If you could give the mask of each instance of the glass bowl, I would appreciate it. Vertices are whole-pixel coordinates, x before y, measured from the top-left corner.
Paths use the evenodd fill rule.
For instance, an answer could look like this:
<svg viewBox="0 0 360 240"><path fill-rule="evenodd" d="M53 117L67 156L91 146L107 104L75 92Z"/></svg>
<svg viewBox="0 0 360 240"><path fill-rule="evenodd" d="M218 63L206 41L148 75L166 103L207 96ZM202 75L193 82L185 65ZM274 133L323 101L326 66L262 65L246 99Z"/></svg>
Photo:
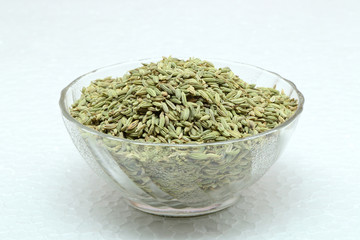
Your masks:
<svg viewBox="0 0 360 240"><path fill-rule="evenodd" d="M283 78L277 74L254 66L225 60L208 59L217 67L230 67L235 74L248 83L253 83L263 87L275 87L279 90L283 90L289 96L298 100L298 109L290 119L275 128L259 134L241 139L211 143L195 144L177 144L149 143L119 138L96 131L77 122L69 113L69 109L75 100L79 99L83 87L88 85L94 80L111 76L116 77L121 76L131 69L141 66L142 62L156 62L160 59L146 59L121 63L98 69L79 77L62 90L59 104L65 125L75 145L83 157L96 172L116 185L130 205L145 212L161 215L174 216L189 216L200 215L218 211L232 205L238 200L241 190L257 181L272 165L279 157L296 126L300 115L303 109L304 97L292 82Z"/></svg>

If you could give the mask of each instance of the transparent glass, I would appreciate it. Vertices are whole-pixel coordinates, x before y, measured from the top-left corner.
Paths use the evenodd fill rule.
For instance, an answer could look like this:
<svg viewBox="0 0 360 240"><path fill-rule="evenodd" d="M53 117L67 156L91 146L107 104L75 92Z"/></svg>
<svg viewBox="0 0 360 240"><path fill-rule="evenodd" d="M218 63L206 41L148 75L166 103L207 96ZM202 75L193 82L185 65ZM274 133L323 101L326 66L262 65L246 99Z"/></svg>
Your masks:
<svg viewBox="0 0 360 240"><path fill-rule="evenodd" d="M82 156L97 173L111 181L116 185L130 205L145 212L161 215L176 216L191 216L211 213L228 207L235 203L239 197L241 190L257 181L272 165L283 151L297 124L299 116L303 109L304 97L293 83L272 72L251 65L221 60L208 59L217 67L223 67L227 66L244 81L266 87L275 87L279 90L283 89L287 95L298 100L299 106L295 114L287 121L274 129L247 138L206 144L177 144L147 143L114 137L91 129L77 122L69 113L69 107L80 97L82 87L87 86L94 80L111 76L116 77L121 76L131 69L141 66L142 62L157 61L161 59L144 59L136 61L130 61L98 69L79 77L62 90L60 104L64 122L73 141Z"/></svg>

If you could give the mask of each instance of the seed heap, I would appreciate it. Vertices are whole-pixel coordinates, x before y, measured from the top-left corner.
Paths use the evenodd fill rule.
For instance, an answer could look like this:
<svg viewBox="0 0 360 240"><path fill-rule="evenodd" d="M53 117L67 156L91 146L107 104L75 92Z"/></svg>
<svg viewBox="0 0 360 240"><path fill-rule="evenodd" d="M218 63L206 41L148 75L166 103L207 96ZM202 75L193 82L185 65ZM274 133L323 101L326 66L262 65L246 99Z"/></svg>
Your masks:
<svg viewBox="0 0 360 240"><path fill-rule="evenodd" d="M70 110L71 115L79 122L98 131L122 138L149 142L168 143L201 143L221 141L246 137L271 129L287 120L297 110L297 101L280 92L274 88L256 87L255 84L248 84L235 75L228 67L216 69L212 63L195 58L191 58L187 61L165 56L160 62L145 64L141 67L131 70L122 77L116 78L110 77L93 81L88 87L82 89L82 95L72 106Z"/></svg>

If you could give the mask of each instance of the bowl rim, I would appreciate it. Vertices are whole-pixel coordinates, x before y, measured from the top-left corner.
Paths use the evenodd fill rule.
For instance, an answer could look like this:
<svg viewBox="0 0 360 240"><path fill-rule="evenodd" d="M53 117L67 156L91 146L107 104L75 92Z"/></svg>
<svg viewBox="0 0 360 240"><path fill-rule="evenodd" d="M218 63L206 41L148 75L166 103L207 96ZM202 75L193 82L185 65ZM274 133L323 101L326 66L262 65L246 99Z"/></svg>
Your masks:
<svg viewBox="0 0 360 240"><path fill-rule="evenodd" d="M182 144L168 143L164 143L144 142L136 140L132 140L118 137L97 131L82 124L70 115L65 106L65 99L66 93L70 90L73 85L84 77L92 74L96 72L126 64L148 62L153 61L157 61L161 59L160 57L156 57L152 58L146 58L135 60L129 60L120 62L95 69L78 77L67 85L63 90L62 88L61 95L59 101L59 105L63 116L68 120L83 130L92 134L96 135L112 140L128 143L140 145L158 146L171 147L199 147L215 145L220 145L247 141L268 135L278 131L292 123L296 119L299 117L303 110L305 99L303 95L292 81L289 80L276 73L257 66L236 61L217 58L209 58L205 60L212 62L217 62L228 63L234 65L240 65L258 70L269 73L279 78L289 84L297 94L299 98L298 101L298 107L295 113L288 119L284 122L273 128L264 132L243 138L207 143L188 143Z"/></svg>

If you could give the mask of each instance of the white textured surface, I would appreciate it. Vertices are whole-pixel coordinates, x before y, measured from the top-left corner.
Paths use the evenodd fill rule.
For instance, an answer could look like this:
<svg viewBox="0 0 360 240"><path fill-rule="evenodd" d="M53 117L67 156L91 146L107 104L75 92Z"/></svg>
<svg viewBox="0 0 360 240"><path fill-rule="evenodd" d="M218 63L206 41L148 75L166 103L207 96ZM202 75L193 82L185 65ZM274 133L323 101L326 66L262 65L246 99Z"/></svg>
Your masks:
<svg viewBox="0 0 360 240"><path fill-rule="evenodd" d="M360 239L360 150L359 100L360 52L360 4L358 0L340 1L310 0L292 1L114 1L0 1L0 239L174 239ZM175 55L224 58L253 64L275 71L295 82L306 98L305 109L297 129L284 154L262 179L242 193L244 198L236 205L224 211L203 217L179 219L157 217L129 208L114 187L96 176L83 161L71 141L63 125L57 103L60 90L74 78L95 68L124 60L171 54Z"/></svg>

